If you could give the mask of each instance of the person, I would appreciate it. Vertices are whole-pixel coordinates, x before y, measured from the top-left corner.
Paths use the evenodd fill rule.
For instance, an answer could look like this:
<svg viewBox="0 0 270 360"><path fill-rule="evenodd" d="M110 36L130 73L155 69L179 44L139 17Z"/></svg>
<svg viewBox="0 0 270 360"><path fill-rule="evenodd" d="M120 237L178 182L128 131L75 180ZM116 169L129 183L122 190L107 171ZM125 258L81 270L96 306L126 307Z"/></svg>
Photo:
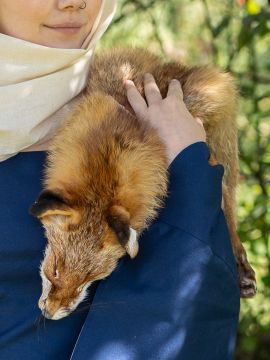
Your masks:
<svg viewBox="0 0 270 360"><path fill-rule="evenodd" d="M88 304L83 304L70 316L58 321L42 319L37 304L41 291L41 282L38 269L46 244L41 225L28 214L28 209L42 188L41 178L46 154L50 141L86 83L90 61L96 44L110 23L115 11L116 1L96 0L87 1L75 0L27 0L27 6L23 0L1 0L0 5L0 70L0 235L0 359L54 360L102 360L189 359L226 360L233 358L239 312L240 297L236 266L232 251L228 230L221 205L223 168L221 164L211 166L208 162L210 155L202 122L192 117L185 106L180 83L174 80L170 83L167 97L163 99L151 74L145 74L145 101L131 81L126 82L127 96L137 116L155 126L166 146L169 163L169 188L167 200L159 215L140 239L140 251L135 259L122 258L112 275L89 289Z"/></svg>

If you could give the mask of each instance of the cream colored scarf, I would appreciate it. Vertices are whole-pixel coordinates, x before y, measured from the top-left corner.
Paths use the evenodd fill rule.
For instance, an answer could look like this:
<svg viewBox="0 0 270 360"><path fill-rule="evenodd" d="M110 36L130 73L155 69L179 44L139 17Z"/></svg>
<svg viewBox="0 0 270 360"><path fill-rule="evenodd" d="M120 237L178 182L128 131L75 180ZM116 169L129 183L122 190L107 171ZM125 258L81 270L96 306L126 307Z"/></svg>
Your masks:
<svg viewBox="0 0 270 360"><path fill-rule="evenodd" d="M42 143L50 139L63 120L69 107L67 104L81 92L86 84L90 62L96 44L111 22L115 12L117 0L103 0L98 16L89 35L85 41L81 49L63 49L46 47L8 36L0 33L0 162L35 144Z"/></svg>

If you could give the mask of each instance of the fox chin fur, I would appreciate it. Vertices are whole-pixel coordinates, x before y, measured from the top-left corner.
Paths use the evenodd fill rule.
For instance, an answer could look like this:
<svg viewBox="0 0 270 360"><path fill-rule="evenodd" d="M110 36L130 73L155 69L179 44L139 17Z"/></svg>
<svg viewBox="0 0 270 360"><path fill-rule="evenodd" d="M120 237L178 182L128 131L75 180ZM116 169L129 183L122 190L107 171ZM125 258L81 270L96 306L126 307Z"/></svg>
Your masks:
<svg viewBox="0 0 270 360"><path fill-rule="evenodd" d="M194 117L199 117L203 122L207 136L206 140L211 153L210 164L222 164L224 168L222 205L227 222L238 267L241 297L252 297L256 290L255 275L247 260L245 251L236 233L235 194L239 172L236 115L238 106L238 93L232 77L227 73L206 66L190 67L174 62L164 62L158 57L145 50L129 48L123 49L115 48L95 57L91 65L89 82L77 105L55 137L49 150L44 182L44 190L31 208L31 213L42 221L48 238L48 246L45 258L41 267L42 274L50 283L50 290L46 287L46 297L43 290L41 310L49 316L56 319L67 315L75 308L69 303L76 303L79 288L84 288L93 281L108 276L114 269L120 257L127 253L134 258L138 250L138 235L151 223L166 196L167 182L167 160L164 146L155 130L145 122L138 120L127 99L123 81L127 79L133 80L139 91L143 96L143 77L145 73L152 73L163 97L166 96L170 80L174 78L181 82L186 106ZM64 300L59 302L59 292Z"/></svg>

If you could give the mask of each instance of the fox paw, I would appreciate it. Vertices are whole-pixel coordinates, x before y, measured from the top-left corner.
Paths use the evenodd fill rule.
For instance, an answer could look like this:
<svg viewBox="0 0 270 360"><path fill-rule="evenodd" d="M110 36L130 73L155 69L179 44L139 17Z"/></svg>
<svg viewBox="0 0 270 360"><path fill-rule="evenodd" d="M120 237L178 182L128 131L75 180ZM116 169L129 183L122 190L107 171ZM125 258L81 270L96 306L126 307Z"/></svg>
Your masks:
<svg viewBox="0 0 270 360"><path fill-rule="evenodd" d="M255 272L254 271L248 262L245 255L243 253L241 257L237 259L238 272L239 278L240 292L241 298L251 298L255 296L257 291Z"/></svg>

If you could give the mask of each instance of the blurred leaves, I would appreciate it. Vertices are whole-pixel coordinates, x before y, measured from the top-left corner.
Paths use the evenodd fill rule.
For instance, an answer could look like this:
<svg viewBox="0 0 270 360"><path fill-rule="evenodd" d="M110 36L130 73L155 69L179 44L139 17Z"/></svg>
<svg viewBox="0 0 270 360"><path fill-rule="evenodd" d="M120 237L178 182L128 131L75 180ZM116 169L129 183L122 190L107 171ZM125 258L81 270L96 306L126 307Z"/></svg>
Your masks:
<svg viewBox="0 0 270 360"><path fill-rule="evenodd" d="M110 47L114 45L129 45L145 47L159 55L189 64L209 64L216 65L232 73L238 85L241 97L240 109L238 118L239 136L240 180L237 192L238 232L247 251L249 260L256 271L258 284L258 293L255 299L242 301L236 357L237 360L270 360L270 354L270 72L270 1L262 0L226 0L218 2L213 0L119 0L119 7L114 22L102 42L102 47Z"/></svg>
<svg viewBox="0 0 270 360"><path fill-rule="evenodd" d="M263 9L260 11L255 13L250 12L243 18L242 22L242 26L239 34L238 41L238 46L239 50L244 46L248 45L250 41L250 38L258 37L262 37L268 34L269 34L270 28L270 13L267 9Z"/></svg>

